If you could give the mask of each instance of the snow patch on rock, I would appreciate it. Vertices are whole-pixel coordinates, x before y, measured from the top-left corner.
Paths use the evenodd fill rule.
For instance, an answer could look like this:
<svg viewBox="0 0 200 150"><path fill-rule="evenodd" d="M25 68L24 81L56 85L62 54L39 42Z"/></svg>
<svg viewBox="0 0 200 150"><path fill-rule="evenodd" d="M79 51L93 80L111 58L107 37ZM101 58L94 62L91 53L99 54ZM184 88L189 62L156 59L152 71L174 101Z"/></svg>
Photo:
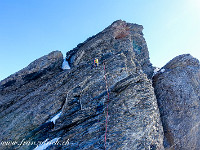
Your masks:
<svg viewBox="0 0 200 150"><path fill-rule="evenodd" d="M55 125L56 120L61 116L62 112L60 112L54 116L50 121L54 123Z"/></svg>
<svg viewBox="0 0 200 150"><path fill-rule="evenodd" d="M55 138L50 141L47 141L50 139L45 139L47 140L43 141L41 145L37 146L34 150L44 150L51 145L57 143L55 142L59 142L57 141L61 138L59 137L57 138Z"/></svg>
<svg viewBox="0 0 200 150"><path fill-rule="evenodd" d="M70 69L70 67L68 61L65 59L64 59L62 64L62 68L63 70Z"/></svg>

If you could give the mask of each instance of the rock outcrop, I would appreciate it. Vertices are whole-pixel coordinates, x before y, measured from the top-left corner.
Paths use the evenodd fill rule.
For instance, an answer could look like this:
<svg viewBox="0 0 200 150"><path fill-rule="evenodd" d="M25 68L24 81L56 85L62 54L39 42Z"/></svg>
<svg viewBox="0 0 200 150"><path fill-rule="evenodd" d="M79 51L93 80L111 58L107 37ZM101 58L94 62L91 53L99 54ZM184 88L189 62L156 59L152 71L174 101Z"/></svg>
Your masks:
<svg viewBox="0 0 200 150"><path fill-rule="evenodd" d="M174 58L156 73L149 60L149 55L146 43L142 33L143 27L140 25L128 23L124 21L118 20L101 32L96 35L89 38L72 50L67 52L66 59L68 60L63 63L63 54L59 51L55 51L34 61L25 68L3 80L0 83L0 150L26 150L39 149L39 145L49 150L64 149L72 150L101 149L109 149L114 150L118 149L129 150L171 150L198 150L200 147L199 120L200 110L200 65L199 61L188 54L181 55ZM93 62L94 58L98 58L99 62L99 66L95 68ZM43 141L47 145L42 145Z"/></svg>
<svg viewBox="0 0 200 150"><path fill-rule="evenodd" d="M178 56L172 60L163 67L161 71L156 74L153 79L153 84L157 98L164 130L164 145L166 149L175 150L196 150L200 148L200 140L199 142L200 134L200 117L199 119L200 113L200 66L199 61L188 54Z"/></svg>
<svg viewBox="0 0 200 150"><path fill-rule="evenodd" d="M108 106L109 121L108 122L107 149L162 149L162 128L159 119L159 114L155 97L151 83L144 72L152 73L151 65L144 66L145 62L149 60L147 56L145 61L136 55L140 55L135 53L134 54L133 39L138 37L142 39L141 26L128 24L122 21L117 21L100 33L80 45L72 51L67 53L68 60L73 71L75 69L72 77L70 72L66 78L69 79L70 84L68 84L70 90L63 109L64 115L58 121L54 130L70 130L67 132L62 131L60 134L72 142L64 148L85 149L104 149L105 120L107 92L104 77L104 72L106 76L109 87L110 100ZM100 63L98 68L91 69L92 61L96 56L98 58ZM72 88L72 84L77 86ZM105 72L103 62L105 63Z"/></svg>
<svg viewBox="0 0 200 150"><path fill-rule="evenodd" d="M0 82L0 127L0 141L22 141L26 137L29 132L39 126L43 123L52 115L62 108L66 94L59 92L59 87L55 86L59 84L55 81L56 75L60 74L63 57L62 53L58 51L55 51L31 63L30 65ZM0 149L8 149L6 148L2 148L0 145Z"/></svg>
<svg viewBox="0 0 200 150"><path fill-rule="evenodd" d="M34 149L39 141L52 140L59 139L59 143L66 143L64 144L50 145L47 149L81 149L106 149L124 149L132 149L136 150L145 149L158 150L163 149L163 132L158 107L151 80L153 72L153 68L149 60L149 56L146 43L143 36L142 31L143 27L140 25L127 23L120 20L114 23L98 34L88 39L83 43L79 44L76 48L68 52L66 57L71 68L70 70L61 70L63 58L62 54L58 50L33 62L29 66L0 82L0 96L1 100L0 105L0 141L18 141L18 144L8 145L1 145L0 149L19 149L21 150ZM96 56L99 60L99 67L93 68L93 60ZM61 116L52 123L50 119L60 111ZM106 128L106 120L108 111L108 122ZM108 90L106 86L105 76L107 80ZM109 102L108 100L107 89L109 93ZM105 143L105 133L107 129L106 139ZM32 142L29 145L27 141Z"/></svg>
<svg viewBox="0 0 200 150"><path fill-rule="evenodd" d="M150 78L153 72L153 68L150 62L147 47L142 32L142 26L135 24L131 24L120 20L115 22L110 26L100 33L90 38L67 53L67 58L71 68L70 70L61 70L63 58L61 52L57 51L51 53L35 61L25 68L0 82L0 100L0 123L1 127L0 132L1 149L18 149L22 150L33 149L38 145L39 141L44 141L47 139L54 141L59 139L59 144L55 145L50 145L47 149L74 149L78 150L91 149L124 149L145 149L158 150L163 149L163 132L158 108L156 99ZM94 68L93 60L96 56L99 60L99 66ZM61 116L56 120L51 118L58 112ZM5 145L5 142L11 142L15 141L18 143ZM106 124L106 117L108 122Z"/></svg>
<svg viewBox="0 0 200 150"><path fill-rule="evenodd" d="M80 44L75 48L67 53L67 58L69 62L71 67L83 64L88 64L96 57L100 59L100 63L107 59L113 52L115 55L120 54L121 51L125 53L125 55L128 55L128 53L131 55L133 60L129 60L134 62L137 67L142 68L142 71L151 79L153 73L153 69L152 65L149 60L149 54L145 40L142 33L143 27L140 25L128 23L120 20L115 22L104 30L96 35L87 39L86 41Z"/></svg>

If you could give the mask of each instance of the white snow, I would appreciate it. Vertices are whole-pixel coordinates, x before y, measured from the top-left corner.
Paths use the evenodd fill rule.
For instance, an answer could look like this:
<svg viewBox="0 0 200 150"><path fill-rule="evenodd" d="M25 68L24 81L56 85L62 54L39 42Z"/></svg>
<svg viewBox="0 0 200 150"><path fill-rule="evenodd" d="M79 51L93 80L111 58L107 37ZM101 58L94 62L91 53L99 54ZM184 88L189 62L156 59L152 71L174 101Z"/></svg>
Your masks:
<svg viewBox="0 0 200 150"><path fill-rule="evenodd" d="M60 112L54 116L50 121L54 123L55 125L56 120L61 116L62 112Z"/></svg>
<svg viewBox="0 0 200 150"><path fill-rule="evenodd" d="M153 78L157 73L161 72L161 73L165 72L165 69L163 68L161 69L157 67L154 69Z"/></svg>
<svg viewBox="0 0 200 150"><path fill-rule="evenodd" d="M55 138L50 141L49 142L47 138L44 142L41 143L44 143L40 145L35 148L34 150L44 150L51 145L57 142L60 138L59 136L59 138Z"/></svg>
<svg viewBox="0 0 200 150"><path fill-rule="evenodd" d="M159 72L160 68L156 67L154 70L153 76L154 76Z"/></svg>
<svg viewBox="0 0 200 150"><path fill-rule="evenodd" d="M70 67L68 61L67 62L65 58L62 65L62 68L63 70L70 69Z"/></svg>
<svg viewBox="0 0 200 150"><path fill-rule="evenodd" d="M164 68L160 70L162 73L166 70Z"/></svg>

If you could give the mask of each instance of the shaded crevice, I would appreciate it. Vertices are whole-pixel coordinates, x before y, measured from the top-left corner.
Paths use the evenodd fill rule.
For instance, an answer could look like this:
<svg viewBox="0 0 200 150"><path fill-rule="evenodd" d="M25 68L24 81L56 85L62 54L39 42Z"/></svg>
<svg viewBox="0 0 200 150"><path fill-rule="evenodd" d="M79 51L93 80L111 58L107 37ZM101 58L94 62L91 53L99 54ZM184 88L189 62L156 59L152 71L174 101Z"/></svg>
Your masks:
<svg viewBox="0 0 200 150"><path fill-rule="evenodd" d="M5 83L6 84L1 85L1 90L4 90L2 89L13 85L16 83L16 80L11 80Z"/></svg>
<svg viewBox="0 0 200 150"><path fill-rule="evenodd" d="M25 140L27 140L35 136L40 133L44 133L49 131L50 130L54 128L54 126L53 122L49 122L51 121L47 122L41 125L35 129L30 132L29 133L25 138Z"/></svg>
<svg viewBox="0 0 200 150"><path fill-rule="evenodd" d="M65 125L57 129L50 131L51 132L57 132L61 130L65 130L67 133L70 129L71 128L77 126L86 121L99 115L94 114L96 115L92 115L84 119L79 120L68 125Z"/></svg>

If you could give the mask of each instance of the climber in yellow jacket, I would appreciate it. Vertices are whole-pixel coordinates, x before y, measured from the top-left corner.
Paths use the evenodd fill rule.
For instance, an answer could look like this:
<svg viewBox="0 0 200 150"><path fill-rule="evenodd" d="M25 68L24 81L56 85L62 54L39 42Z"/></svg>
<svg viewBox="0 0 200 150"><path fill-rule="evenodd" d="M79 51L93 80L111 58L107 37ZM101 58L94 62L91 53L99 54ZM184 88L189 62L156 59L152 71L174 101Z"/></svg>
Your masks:
<svg viewBox="0 0 200 150"><path fill-rule="evenodd" d="M94 60L94 67L97 67L99 64L98 59L96 57Z"/></svg>

